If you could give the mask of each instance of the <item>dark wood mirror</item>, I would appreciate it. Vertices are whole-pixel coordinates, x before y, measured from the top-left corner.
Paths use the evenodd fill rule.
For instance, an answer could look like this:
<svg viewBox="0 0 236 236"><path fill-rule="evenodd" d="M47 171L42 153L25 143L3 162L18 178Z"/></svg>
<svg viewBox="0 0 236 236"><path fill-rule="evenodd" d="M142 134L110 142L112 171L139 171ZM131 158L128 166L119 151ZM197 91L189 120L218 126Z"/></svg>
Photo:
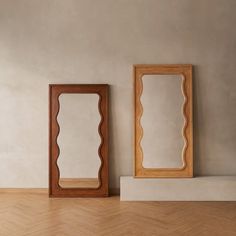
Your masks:
<svg viewBox="0 0 236 236"><path fill-rule="evenodd" d="M52 197L103 197L108 196L108 89L108 85L104 84L91 85L53 84L49 86L49 177L49 195Z"/></svg>

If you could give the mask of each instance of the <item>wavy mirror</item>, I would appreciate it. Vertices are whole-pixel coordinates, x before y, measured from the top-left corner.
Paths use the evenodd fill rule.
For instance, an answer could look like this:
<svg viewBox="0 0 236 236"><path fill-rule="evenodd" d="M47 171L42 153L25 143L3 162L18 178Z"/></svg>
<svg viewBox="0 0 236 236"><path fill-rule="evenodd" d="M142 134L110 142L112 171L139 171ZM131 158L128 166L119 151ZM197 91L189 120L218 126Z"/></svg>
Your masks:
<svg viewBox="0 0 236 236"><path fill-rule="evenodd" d="M135 88L135 177L192 177L193 173L192 156L192 78L192 65L138 65L134 66Z"/></svg>
<svg viewBox="0 0 236 236"><path fill-rule="evenodd" d="M97 188L99 184L98 174L101 163L98 153L98 149L101 139L99 135L98 128L101 118L99 114L98 106L99 96L96 94L61 94L59 97L60 109L57 118L60 129L57 141L60 148L60 153L57 162L60 174L59 185L64 188L69 188L86 187ZM75 141L76 145L73 145Z"/></svg>
<svg viewBox="0 0 236 236"><path fill-rule="evenodd" d="M50 85L50 157L49 161L50 167L50 196L55 197L75 197L86 196L91 197L108 195L108 144L108 117L108 85Z"/></svg>

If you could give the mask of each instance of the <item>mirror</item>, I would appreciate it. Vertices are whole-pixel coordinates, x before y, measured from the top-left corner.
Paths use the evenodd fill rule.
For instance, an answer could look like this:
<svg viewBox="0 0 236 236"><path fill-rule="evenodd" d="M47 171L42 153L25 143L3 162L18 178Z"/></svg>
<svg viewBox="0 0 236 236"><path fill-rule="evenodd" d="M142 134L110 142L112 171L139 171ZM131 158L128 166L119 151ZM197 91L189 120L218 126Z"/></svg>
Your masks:
<svg viewBox="0 0 236 236"><path fill-rule="evenodd" d="M49 197L103 197L108 196L108 90L109 86L105 84L87 85L54 85L49 86L49 152Z"/></svg>
<svg viewBox="0 0 236 236"><path fill-rule="evenodd" d="M95 94L61 94L59 98L60 108L57 119L60 127L60 132L57 141L60 148L60 154L57 161L60 173L59 185L64 188L90 187L95 188L99 186L98 174L101 163L98 153L98 148L101 142L101 139L98 132L98 127L101 119L98 108L99 95Z"/></svg>
<svg viewBox="0 0 236 236"><path fill-rule="evenodd" d="M182 75L144 75L142 78L143 88L143 92L141 96L141 102L143 107L144 107L141 119L141 125L144 131L141 143L142 148L145 155L143 161L143 168L179 168L183 166L182 153L185 144L182 132L182 127L184 123L184 116L182 110L184 102L184 98L181 87L182 85Z"/></svg>
<svg viewBox="0 0 236 236"><path fill-rule="evenodd" d="M135 93L135 177L193 177L193 172L192 122L192 65L134 65Z"/></svg>

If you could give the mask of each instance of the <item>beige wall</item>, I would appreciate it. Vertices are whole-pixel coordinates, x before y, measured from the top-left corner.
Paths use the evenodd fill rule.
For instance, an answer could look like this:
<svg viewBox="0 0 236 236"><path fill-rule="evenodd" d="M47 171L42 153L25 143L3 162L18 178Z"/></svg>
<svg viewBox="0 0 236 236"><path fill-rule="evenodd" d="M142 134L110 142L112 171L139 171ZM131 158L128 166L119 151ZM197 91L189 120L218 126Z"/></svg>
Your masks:
<svg viewBox="0 0 236 236"><path fill-rule="evenodd" d="M236 0L103 0L99 1L93 0L0 0L0 160L0 187L47 187L48 179L48 83L107 83L111 85L110 160L110 179L112 187L119 187L119 175L132 175L133 143L132 63L193 63L194 70L195 173L203 175L231 175L236 174L236 50Z"/></svg>

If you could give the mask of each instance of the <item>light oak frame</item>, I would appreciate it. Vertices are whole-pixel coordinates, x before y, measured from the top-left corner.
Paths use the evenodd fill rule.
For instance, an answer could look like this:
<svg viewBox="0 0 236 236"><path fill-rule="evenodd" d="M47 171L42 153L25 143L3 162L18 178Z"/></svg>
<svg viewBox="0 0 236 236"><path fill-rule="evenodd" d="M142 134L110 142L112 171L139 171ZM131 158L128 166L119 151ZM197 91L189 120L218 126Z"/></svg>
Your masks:
<svg viewBox="0 0 236 236"><path fill-rule="evenodd" d="M52 197L104 197L108 196L108 129L108 94L109 86L106 84L50 84L49 87L49 196ZM59 156L60 149L57 143L57 138L60 132L60 128L57 119L60 107L59 98L60 94L77 94L75 93L90 94L97 94L99 97L98 109L101 117L100 123L98 127L98 131L101 138L101 143L98 149L98 154L100 158L101 162L98 174L99 186L96 188L85 187L81 188L62 188L59 184L60 172L57 164L57 160ZM80 112L79 110L74 112Z"/></svg>
<svg viewBox="0 0 236 236"><path fill-rule="evenodd" d="M134 150L135 155L134 162L134 177L138 177L153 178L158 177L162 178L181 177L193 177L193 120L192 115L193 111L192 104L192 65L177 64L175 65L134 65L134 105L135 109L134 113L135 117ZM144 168L142 164L143 162L144 154L141 146L141 142L143 135L144 130L141 125L141 119L143 112L143 107L141 103L141 97L143 89L142 77L145 75L182 75L182 91L184 98L184 102L182 111L184 116L185 122L183 126L182 133L185 141L185 145L183 149L182 156L183 166L180 168Z"/></svg>

